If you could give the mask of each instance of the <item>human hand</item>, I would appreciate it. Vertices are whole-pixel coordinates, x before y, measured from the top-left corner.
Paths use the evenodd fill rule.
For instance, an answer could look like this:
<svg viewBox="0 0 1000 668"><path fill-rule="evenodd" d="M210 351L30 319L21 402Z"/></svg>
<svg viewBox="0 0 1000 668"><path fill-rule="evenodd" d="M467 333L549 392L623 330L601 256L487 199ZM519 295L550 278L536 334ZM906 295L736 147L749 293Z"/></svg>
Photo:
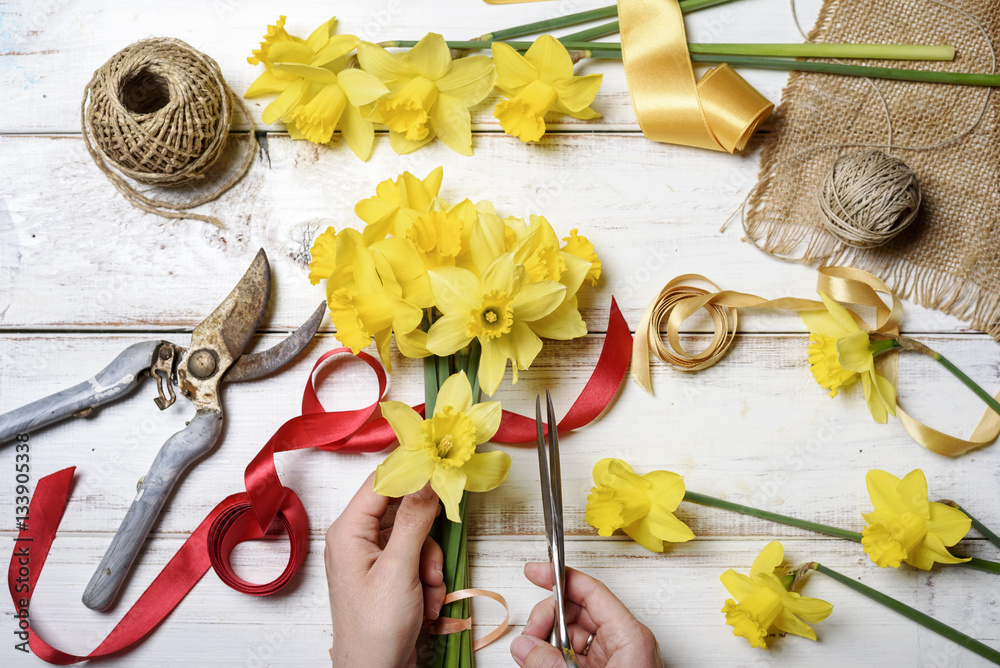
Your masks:
<svg viewBox="0 0 1000 668"><path fill-rule="evenodd" d="M373 473L365 482L326 534L325 564L330 598L334 637L333 664L337 666L364 666L374 668L392 668L415 665L417 638L424 618L432 620L438 618L445 594L442 569L444 553L428 533L440 508L437 495L428 487L402 498L388 539L380 529L380 521L388 508L390 499L373 492Z"/></svg>
<svg viewBox="0 0 1000 668"><path fill-rule="evenodd" d="M581 572L566 568L565 612L570 641L582 668L620 667L637 668L663 668L656 640L652 632L635 618L624 605L603 583ZM521 668L565 668L565 661L560 650L548 643L555 619L555 599L549 596L534 607L522 634L511 643L511 654ZM553 574L550 563L530 562L525 564L524 572L529 581L551 591ZM586 655L582 655L591 634L593 638Z"/></svg>

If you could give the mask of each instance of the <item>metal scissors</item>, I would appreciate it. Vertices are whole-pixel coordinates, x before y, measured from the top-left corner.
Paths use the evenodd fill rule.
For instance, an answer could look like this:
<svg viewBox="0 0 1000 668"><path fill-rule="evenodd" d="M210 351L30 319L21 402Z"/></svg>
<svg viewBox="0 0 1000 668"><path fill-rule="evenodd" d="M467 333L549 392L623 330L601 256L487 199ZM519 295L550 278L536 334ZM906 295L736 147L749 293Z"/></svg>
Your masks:
<svg viewBox="0 0 1000 668"><path fill-rule="evenodd" d="M102 611L111 607L125 578L174 486L189 466L212 450L222 431L223 413L219 391L221 382L238 382L256 379L277 370L301 352L316 332L326 311L325 301L296 332L265 352L242 354L260 323L268 304L271 278L266 253L261 249L238 284L214 312L193 329L188 349L160 339L131 345L93 378L0 416L0 445L21 434L73 416L85 417L95 408L130 394L147 374L156 380L158 396L153 400L161 411L172 405L176 399L174 385L194 406L196 415L161 447L148 473L138 483L137 494L83 596L85 606Z"/></svg>
<svg viewBox="0 0 1000 668"><path fill-rule="evenodd" d="M566 588L563 513L559 451L555 413L550 393L546 389L548 445L547 457L541 413L540 396L536 398L536 432L543 508L549 557L553 570L553 593L555 600L555 618L550 643L561 650L567 666L574 668L581 668L572 647L565 618L564 599Z"/></svg>

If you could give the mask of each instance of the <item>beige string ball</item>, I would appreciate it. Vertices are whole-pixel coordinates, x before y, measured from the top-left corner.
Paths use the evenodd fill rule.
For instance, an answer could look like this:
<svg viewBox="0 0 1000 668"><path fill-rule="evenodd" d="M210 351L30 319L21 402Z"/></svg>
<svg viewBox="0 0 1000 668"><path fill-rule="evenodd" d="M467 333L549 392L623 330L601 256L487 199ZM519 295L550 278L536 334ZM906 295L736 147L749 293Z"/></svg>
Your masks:
<svg viewBox="0 0 1000 668"><path fill-rule="evenodd" d="M88 150L98 166L129 201L143 210L170 217L196 218L219 224L213 217L177 212L214 200L243 176L252 162L254 151L248 150L239 169L225 181L203 194L181 202L151 198L135 189L122 175L142 184L156 186L183 186L203 180L222 153L229 135L234 97L215 61L181 40L169 38L152 38L137 42L118 52L96 71L86 89L81 107L83 135Z"/></svg>
<svg viewBox="0 0 1000 668"><path fill-rule="evenodd" d="M921 201L921 191L915 173L901 160L873 147L841 156L821 183L817 195L820 220L828 231L846 244L860 248L873 248L884 244L898 235L916 219Z"/></svg>

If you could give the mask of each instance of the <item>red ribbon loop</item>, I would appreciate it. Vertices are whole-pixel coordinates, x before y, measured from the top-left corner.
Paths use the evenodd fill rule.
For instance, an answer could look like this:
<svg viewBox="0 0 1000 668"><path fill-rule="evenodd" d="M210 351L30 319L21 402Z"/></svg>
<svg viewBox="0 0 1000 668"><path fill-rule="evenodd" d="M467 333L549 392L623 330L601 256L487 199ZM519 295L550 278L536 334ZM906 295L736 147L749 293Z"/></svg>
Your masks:
<svg viewBox="0 0 1000 668"><path fill-rule="evenodd" d="M283 588L299 569L308 551L309 524L306 510L294 491L282 485L273 462L276 453L313 447L336 452L362 453L383 451L395 441L395 435L378 409L387 387L386 373L377 360L362 352L356 356L374 371L378 384L378 398L369 406L354 411L326 412L316 394L314 376L319 367L333 356L351 353L346 347L324 353L313 368L303 393L302 414L283 424L248 465L245 474L246 492L228 496L213 509L99 647L86 656L68 654L52 647L32 631L29 645L39 658L61 666L102 656L128 648L149 634L189 592L211 565L224 583L240 592L258 596L271 594ZM29 603L68 500L74 468L68 468L40 479L29 508L30 527L20 531L8 570L9 589L16 610L21 602ZM591 422L604 411L620 387L627 373L633 338L616 303L612 300L607 336L596 367L585 388L558 425L559 432L571 431ZM257 585L237 576L230 563L231 552L242 542L262 538L277 517L290 542L289 560L283 572L273 581ZM535 420L505 410L494 442L509 444L535 442ZM27 591L19 590L19 550L30 545L31 565ZM423 404L413 408L423 415Z"/></svg>

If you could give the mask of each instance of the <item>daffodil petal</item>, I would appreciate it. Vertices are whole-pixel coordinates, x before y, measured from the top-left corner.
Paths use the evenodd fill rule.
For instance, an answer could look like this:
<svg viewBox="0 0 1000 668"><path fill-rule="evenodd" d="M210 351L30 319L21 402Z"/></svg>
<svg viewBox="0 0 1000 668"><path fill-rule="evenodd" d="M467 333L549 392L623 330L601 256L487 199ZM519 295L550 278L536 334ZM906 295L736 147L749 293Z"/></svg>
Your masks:
<svg viewBox="0 0 1000 668"><path fill-rule="evenodd" d="M859 327L851 313L844 307L824 293L819 292L821 299L831 315L843 329L846 332L858 331Z"/></svg>
<svg viewBox="0 0 1000 668"><path fill-rule="evenodd" d="M929 518L927 522L928 533L937 534L945 546L952 546L965 537L971 527L971 520L965 513L948 505L932 501L929 505Z"/></svg>
<svg viewBox="0 0 1000 668"><path fill-rule="evenodd" d="M588 106L577 111L572 111L564 105L557 99L552 108L554 112L568 115L579 120L593 120L601 117L601 114Z"/></svg>
<svg viewBox="0 0 1000 668"><path fill-rule="evenodd" d="M268 56L271 63L300 63L305 64L310 62L314 56L314 52L309 46L302 42L286 41L272 43Z"/></svg>
<svg viewBox="0 0 1000 668"><path fill-rule="evenodd" d="M949 564L968 562L971 559L957 557L951 554L938 536L934 534L928 533L920 544L916 546L906 558L906 563L923 570L929 570L935 562Z"/></svg>
<svg viewBox="0 0 1000 668"><path fill-rule="evenodd" d="M262 73L251 85L244 94L244 98L253 98L282 92L291 85L293 79L279 79L269 70Z"/></svg>
<svg viewBox="0 0 1000 668"><path fill-rule="evenodd" d="M592 262L588 260L572 254L562 250L560 254L567 267L559 278L559 282L567 286L566 295L567 299L577 293L583 282L591 271Z"/></svg>
<svg viewBox="0 0 1000 668"><path fill-rule="evenodd" d="M374 140L374 127L372 123L362 117L356 106L348 105L340 119L340 130L345 141L349 147L360 160L367 161L370 157L372 152Z"/></svg>
<svg viewBox="0 0 1000 668"><path fill-rule="evenodd" d="M486 492L496 488L507 478L511 465L511 460L508 454L502 451L492 451L488 452L476 453L462 466L462 472L466 474L465 489L471 492Z"/></svg>
<svg viewBox="0 0 1000 668"><path fill-rule="evenodd" d="M279 121L284 116L299 102L302 97L305 90L305 80L297 80L289 86L273 101L265 108L262 114L262 119L264 123L269 125Z"/></svg>
<svg viewBox="0 0 1000 668"><path fill-rule="evenodd" d="M611 486L617 481L617 476L611 474L611 470L613 466L622 468L630 473L634 473L632 467L624 460L612 458L605 458L598 461L595 465L592 472L592 476L596 484Z"/></svg>
<svg viewBox="0 0 1000 668"><path fill-rule="evenodd" d="M778 613L777 617L773 620L773 626L782 632L796 635L813 640L817 639L815 632L809 625L785 609Z"/></svg>
<svg viewBox="0 0 1000 668"><path fill-rule="evenodd" d="M314 51L318 51L324 47L332 38L337 24L337 18L333 17L322 24L313 31L304 42Z"/></svg>
<svg viewBox="0 0 1000 668"><path fill-rule="evenodd" d="M489 395L493 395L501 382L506 368L507 358L493 341L483 341L479 372L479 379L482 390Z"/></svg>
<svg viewBox="0 0 1000 668"><path fill-rule="evenodd" d="M462 312L464 317L468 317L469 313L477 307L476 296L482 294L479 278L467 270L456 267L440 267L428 272L432 292L434 296L436 306L446 315L455 312Z"/></svg>
<svg viewBox="0 0 1000 668"><path fill-rule="evenodd" d="M649 524L648 517L644 517L639 520L621 529L636 542L649 550L660 553L664 552L663 540L655 534Z"/></svg>
<svg viewBox="0 0 1000 668"><path fill-rule="evenodd" d="M800 316L807 328L811 333L824 335L835 339L848 333L830 313L826 311L818 310L800 312Z"/></svg>
<svg viewBox="0 0 1000 668"><path fill-rule="evenodd" d="M452 407L457 413L467 413L473 403L472 390L468 379L464 371L460 371L448 377L439 389L435 406L434 415L438 415L444 412L445 407Z"/></svg>
<svg viewBox="0 0 1000 668"><path fill-rule="evenodd" d="M405 403L396 401L385 401L380 403L381 414L389 423L397 437L402 447L416 447L424 440L420 429L423 419L418 413Z"/></svg>
<svg viewBox="0 0 1000 668"><path fill-rule="evenodd" d="M428 33L412 48L404 54L402 59L412 71L433 81L441 78L447 74L452 65L451 53L443 37L436 33Z"/></svg>
<svg viewBox="0 0 1000 668"><path fill-rule="evenodd" d="M771 574L780 565L783 559L783 547L779 541L773 541L768 543L754 561L750 571L750 577L753 578L762 573Z"/></svg>
<svg viewBox="0 0 1000 668"><path fill-rule="evenodd" d="M551 82L573 76L573 67L572 60L564 46L551 35L541 35L525 53L525 60L535 66L539 72L542 80Z"/></svg>
<svg viewBox="0 0 1000 668"><path fill-rule="evenodd" d="M820 599L803 596L786 596L783 601L785 609L811 623L816 623L825 619L832 613L833 605L826 601Z"/></svg>
<svg viewBox="0 0 1000 668"><path fill-rule="evenodd" d="M463 155L472 155L471 117L468 108L456 98L444 94L440 94L431 110L430 122L434 133L452 150Z"/></svg>
<svg viewBox="0 0 1000 668"><path fill-rule="evenodd" d="M472 421L476 429L476 444L484 443L493 438L499 428L502 417L501 402L492 401L487 402L481 402L474 405L466 412Z"/></svg>
<svg viewBox="0 0 1000 668"><path fill-rule="evenodd" d="M858 331L843 336L837 340L836 345L839 363L844 369L858 373L863 373L872 368L873 364L872 354L869 350L869 337L866 332Z"/></svg>
<svg viewBox="0 0 1000 668"><path fill-rule="evenodd" d="M458 100L464 107L470 107L479 103L492 91L496 78L493 61L485 56L477 55L464 57L452 62L451 68L447 74L437 80L437 86L440 92Z"/></svg>
<svg viewBox="0 0 1000 668"><path fill-rule="evenodd" d="M874 420L881 424L886 424L888 415L888 407L882 397L876 379L878 376L873 372L861 374L861 378L864 392L865 401Z"/></svg>
<svg viewBox="0 0 1000 668"><path fill-rule="evenodd" d="M470 235L470 247L474 265L480 274L498 257L503 254L505 249L504 242L505 226L501 218L491 213L481 213L473 225Z"/></svg>
<svg viewBox="0 0 1000 668"><path fill-rule="evenodd" d="M338 84L338 76L329 70L321 67L317 67L306 64L291 62L277 62L273 66L275 71L302 77L308 80L324 84Z"/></svg>
<svg viewBox="0 0 1000 668"><path fill-rule="evenodd" d="M747 576L737 572L732 569L729 569L720 576L720 580L730 594L737 600L742 600L754 592L757 588L754 582Z"/></svg>
<svg viewBox="0 0 1000 668"><path fill-rule="evenodd" d="M523 322L532 322L553 312L564 300L566 288L563 284L553 281L539 281L523 285L516 293L512 302L516 320Z"/></svg>
<svg viewBox="0 0 1000 668"><path fill-rule="evenodd" d="M885 508L891 509L896 515L909 510L899 502L896 492L900 479L885 471L879 470L869 470L866 476L866 484L868 493L873 506L877 510Z"/></svg>
<svg viewBox="0 0 1000 668"><path fill-rule="evenodd" d="M331 37L328 41L315 55L309 64L320 66L324 66L346 55L355 49L359 44L359 40L356 36L350 35L340 35Z"/></svg>
<svg viewBox="0 0 1000 668"><path fill-rule="evenodd" d="M583 320L581 315L576 307L567 303L563 303L550 314L532 322L531 326L535 333L542 337L557 340L570 340L587 335L587 327Z"/></svg>
<svg viewBox="0 0 1000 668"><path fill-rule="evenodd" d="M695 536L689 527L671 512L668 504L653 503L647 516L647 524L651 531L659 538L664 541L676 543L693 540Z"/></svg>
<svg viewBox="0 0 1000 668"><path fill-rule="evenodd" d="M427 137L421 140L411 140L407 139L405 133L392 131L389 132L390 140L390 145L395 152L400 155L405 155L417 150L433 140L434 136L434 132L429 132Z"/></svg>
<svg viewBox="0 0 1000 668"><path fill-rule="evenodd" d="M492 46L493 59L498 77L497 85L513 97L523 88L539 78L539 69L529 62L512 47L504 43L494 42Z"/></svg>
<svg viewBox="0 0 1000 668"><path fill-rule="evenodd" d="M438 495L445 509L447 518L452 522L461 523L461 518L459 505L464 492L467 478L466 474L459 468L448 468L439 466L434 468L430 481L433 489Z"/></svg>
<svg viewBox="0 0 1000 668"><path fill-rule="evenodd" d="M894 417L896 414L896 410L897 394L895 386L886 378L873 370L872 374L877 392L888 413Z"/></svg>
<svg viewBox="0 0 1000 668"><path fill-rule="evenodd" d="M918 468L906 474L896 487L896 495L906 509L919 515L926 520L931 517L928 501L928 487L924 472Z"/></svg>
<svg viewBox="0 0 1000 668"><path fill-rule="evenodd" d="M376 469L374 488L376 492L384 496L394 497L398 498L418 491L430 480L435 471L435 464L429 452L423 448L412 450L402 447L397 447Z"/></svg>
<svg viewBox="0 0 1000 668"><path fill-rule="evenodd" d="M370 103L389 93L387 87L377 78L370 74L359 69L346 69L338 74L338 80L352 106L359 107Z"/></svg>
<svg viewBox="0 0 1000 668"><path fill-rule="evenodd" d="M375 76L386 83L410 76L410 71L402 62L380 46L369 42L362 41L357 47L357 54L360 66L365 71Z"/></svg>
<svg viewBox="0 0 1000 668"><path fill-rule="evenodd" d="M510 294L513 290L515 279L515 267L513 254L507 253L496 258L485 270L481 279L483 292L497 291L503 294Z"/></svg>
<svg viewBox="0 0 1000 668"><path fill-rule="evenodd" d="M553 81L551 85L555 88L560 102L570 111L577 112L587 108L594 100L599 90L603 78L603 74L592 74L583 76L574 76L564 79Z"/></svg>
<svg viewBox="0 0 1000 668"><path fill-rule="evenodd" d="M651 484L651 496L655 498L658 503L663 505L668 511L672 512L677 509L685 494L685 487L682 476L669 471L652 471L641 476Z"/></svg>
<svg viewBox="0 0 1000 668"><path fill-rule="evenodd" d="M426 345L428 350L437 355L449 355L466 346L473 339L467 332L467 326L468 314L457 312L452 312L443 316L433 323L428 331ZM482 384L482 374L480 370L480 379Z"/></svg>
<svg viewBox="0 0 1000 668"><path fill-rule="evenodd" d="M510 342L512 350L509 356L515 363L517 369L525 370L529 367L543 347L541 339L531 329L527 323L515 319L509 336L503 338Z"/></svg>
<svg viewBox="0 0 1000 668"><path fill-rule="evenodd" d="M419 329L404 333L396 333L395 340L401 354L408 358L415 359L423 358L433 354L426 348L427 333Z"/></svg>

